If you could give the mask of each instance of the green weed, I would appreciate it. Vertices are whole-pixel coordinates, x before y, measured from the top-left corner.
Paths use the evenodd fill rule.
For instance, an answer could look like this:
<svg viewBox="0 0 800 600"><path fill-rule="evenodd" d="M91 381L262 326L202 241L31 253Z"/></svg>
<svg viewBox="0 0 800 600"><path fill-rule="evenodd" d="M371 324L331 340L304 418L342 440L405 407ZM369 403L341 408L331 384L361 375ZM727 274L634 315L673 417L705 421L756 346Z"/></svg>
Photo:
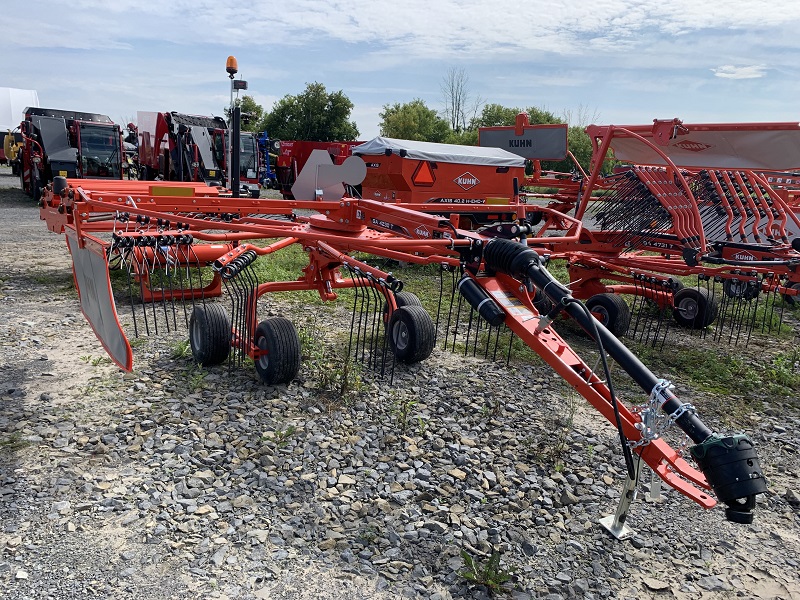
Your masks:
<svg viewBox="0 0 800 600"><path fill-rule="evenodd" d="M511 591L506 588L506 584L513 579L513 569L505 569L500 566L500 554L497 550L493 550L486 563L482 565L465 550L461 550L461 556L464 562L465 569L459 574L469 581L477 585L481 585L486 587L491 595Z"/></svg>
<svg viewBox="0 0 800 600"><path fill-rule="evenodd" d="M281 448L286 446L297 431L297 428L293 425L288 425L285 429L278 427L269 435L262 436L262 441L270 441L275 443L276 447Z"/></svg>
<svg viewBox="0 0 800 600"><path fill-rule="evenodd" d="M397 429L404 435L408 432L411 422L413 409L419 403L416 399L410 395L397 393L390 405L390 413L394 418Z"/></svg>
<svg viewBox="0 0 800 600"><path fill-rule="evenodd" d="M174 360L187 358L191 357L192 354L190 341L188 339L184 340L181 340L173 344L171 351L171 358Z"/></svg>
<svg viewBox="0 0 800 600"><path fill-rule="evenodd" d="M12 451L20 450L30 445L28 441L23 439L20 432L13 432L5 436L0 437L0 449L6 449Z"/></svg>
<svg viewBox="0 0 800 600"><path fill-rule="evenodd" d="M205 379L209 373L198 364L188 373L186 380L187 386L191 392L198 392L206 388Z"/></svg>

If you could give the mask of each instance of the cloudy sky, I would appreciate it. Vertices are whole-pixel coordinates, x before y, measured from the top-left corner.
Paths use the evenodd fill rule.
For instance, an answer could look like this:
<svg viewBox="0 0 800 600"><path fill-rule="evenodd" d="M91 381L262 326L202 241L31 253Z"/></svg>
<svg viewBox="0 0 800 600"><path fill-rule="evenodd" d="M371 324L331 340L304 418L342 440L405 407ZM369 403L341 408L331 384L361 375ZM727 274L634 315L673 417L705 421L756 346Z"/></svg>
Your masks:
<svg viewBox="0 0 800 600"><path fill-rule="evenodd" d="M387 104L421 98L432 108L443 109L441 82L450 68L464 69L473 98L512 107L535 106L572 117L571 124L645 124L656 118L678 117L687 122L797 121L800 116L800 3L796 0L559 0L399 0L234 0L3 0L0 13L4 42L0 62L0 87L36 89L42 106L105 113L118 122L129 120L139 110L221 115L231 96L225 68L227 55L235 55L251 95L268 110L281 96L302 93L307 82L322 82L329 91L343 90L355 105L352 116L365 140L379 134L380 109Z"/></svg>

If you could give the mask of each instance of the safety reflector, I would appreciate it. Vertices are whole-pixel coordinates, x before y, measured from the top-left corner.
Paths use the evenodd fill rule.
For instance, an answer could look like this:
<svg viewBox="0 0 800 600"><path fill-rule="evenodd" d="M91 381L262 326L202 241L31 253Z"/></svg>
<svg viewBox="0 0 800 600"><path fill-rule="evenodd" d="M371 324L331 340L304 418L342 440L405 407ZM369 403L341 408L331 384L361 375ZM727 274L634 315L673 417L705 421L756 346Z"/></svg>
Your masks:
<svg viewBox="0 0 800 600"><path fill-rule="evenodd" d="M432 186L435 181L435 176L429 162L427 161L421 161L413 174L411 179L415 186Z"/></svg>
<svg viewBox="0 0 800 600"><path fill-rule="evenodd" d="M164 186L152 185L150 188L150 194L154 196L176 196L187 197L192 196L196 193L193 187L182 187Z"/></svg>

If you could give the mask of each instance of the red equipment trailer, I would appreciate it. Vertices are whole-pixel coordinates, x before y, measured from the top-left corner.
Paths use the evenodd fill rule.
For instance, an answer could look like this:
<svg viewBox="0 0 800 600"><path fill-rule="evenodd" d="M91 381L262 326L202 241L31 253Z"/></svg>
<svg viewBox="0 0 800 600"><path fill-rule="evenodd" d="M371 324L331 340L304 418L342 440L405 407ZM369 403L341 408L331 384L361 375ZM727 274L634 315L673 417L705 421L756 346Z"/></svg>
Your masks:
<svg viewBox="0 0 800 600"><path fill-rule="evenodd" d="M377 137L370 141L352 148L353 155L362 157L367 166L367 174L361 186L361 194L364 198L413 206L418 210L439 212L448 216L453 206L460 207L461 226L473 228L485 224L509 219L516 212L507 208L514 204L517 191L514 186L514 180L521 181L524 176L525 160L502 149L414 141ZM474 207L497 207L490 212L470 209Z"/></svg>
<svg viewBox="0 0 800 600"><path fill-rule="evenodd" d="M24 112L24 119L20 125L23 145L19 155L21 188L37 201L41 198L42 189L57 176L90 179L122 179L124 158L120 127L112 122L109 116L93 113L34 107L27 107Z"/></svg>

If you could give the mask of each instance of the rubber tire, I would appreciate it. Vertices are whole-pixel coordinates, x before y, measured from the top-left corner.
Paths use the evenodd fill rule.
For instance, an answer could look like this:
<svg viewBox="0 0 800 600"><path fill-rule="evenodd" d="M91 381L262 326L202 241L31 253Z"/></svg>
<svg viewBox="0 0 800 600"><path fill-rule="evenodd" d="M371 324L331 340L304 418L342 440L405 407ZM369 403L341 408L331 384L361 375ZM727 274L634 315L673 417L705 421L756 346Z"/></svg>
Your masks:
<svg viewBox="0 0 800 600"><path fill-rule="evenodd" d="M264 383L271 385L288 383L296 377L299 371L301 362L301 343L296 329L291 321L282 317L272 317L261 322L256 329L254 340L255 346L261 350L265 350L266 354L256 358L255 363L256 371Z"/></svg>
<svg viewBox="0 0 800 600"><path fill-rule="evenodd" d="M34 202L38 203L42 196L42 188L38 175L37 177L32 170L31 183L31 196Z"/></svg>
<svg viewBox="0 0 800 600"><path fill-rule="evenodd" d="M719 307L718 303L705 288L685 288L674 294L673 309L673 317L678 324L684 327L695 329L701 329L710 325L717 319L719 312Z"/></svg>
<svg viewBox="0 0 800 600"><path fill-rule="evenodd" d="M392 314L387 327L387 334L390 349L398 361L409 364L420 362L429 356L433 352L435 337L435 326L430 316L422 306L409 305L397 308Z"/></svg>
<svg viewBox="0 0 800 600"><path fill-rule="evenodd" d="M679 291L685 288L685 285L681 281L677 279L673 281L673 286L672 290L673 294L675 294Z"/></svg>
<svg viewBox="0 0 800 600"><path fill-rule="evenodd" d="M195 305L190 318L189 331L190 346L194 360L204 367L218 365L225 361L230 353L231 347L232 331L228 315L222 306L218 304Z"/></svg>
<svg viewBox="0 0 800 600"><path fill-rule="evenodd" d="M792 296L784 294L783 297L784 302L789 306L800 306L800 295ZM800 294L800 283L795 283L790 286L790 289L797 290Z"/></svg>
<svg viewBox="0 0 800 600"><path fill-rule="evenodd" d="M628 331L631 320L631 314L630 309L626 301L620 296L616 294L604 293L594 295L587 300L585 304L601 324L614 335L618 337L623 335Z"/></svg>
<svg viewBox="0 0 800 600"><path fill-rule="evenodd" d="M760 292L760 289L757 285L753 286L749 285L749 282L736 279L725 279L723 282L723 293L730 298L736 298L746 300L751 300L756 298Z"/></svg>
<svg viewBox="0 0 800 600"><path fill-rule="evenodd" d="M395 293L395 300L398 308L405 306L423 306L420 300L414 293L402 291ZM384 301L382 312L384 325L387 325L389 321L389 308L388 303Z"/></svg>

